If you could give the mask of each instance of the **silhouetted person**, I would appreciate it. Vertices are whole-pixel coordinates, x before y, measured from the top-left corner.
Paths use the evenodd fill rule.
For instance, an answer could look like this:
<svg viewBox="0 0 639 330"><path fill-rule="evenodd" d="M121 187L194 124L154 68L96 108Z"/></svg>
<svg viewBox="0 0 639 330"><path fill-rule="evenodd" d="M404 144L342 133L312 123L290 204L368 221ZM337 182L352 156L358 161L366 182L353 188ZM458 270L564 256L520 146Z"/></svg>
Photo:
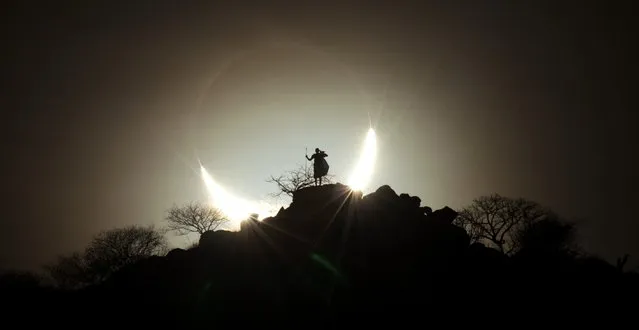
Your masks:
<svg viewBox="0 0 639 330"><path fill-rule="evenodd" d="M323 151L316 147L315 152L310 158L307 154L306 157L308 161L314 160L314 175L315 185L318 186L318 178L319 180L319 185L323 184L322 183L322 177L328 173L329 166L325 159L328 155Z"/></svg>

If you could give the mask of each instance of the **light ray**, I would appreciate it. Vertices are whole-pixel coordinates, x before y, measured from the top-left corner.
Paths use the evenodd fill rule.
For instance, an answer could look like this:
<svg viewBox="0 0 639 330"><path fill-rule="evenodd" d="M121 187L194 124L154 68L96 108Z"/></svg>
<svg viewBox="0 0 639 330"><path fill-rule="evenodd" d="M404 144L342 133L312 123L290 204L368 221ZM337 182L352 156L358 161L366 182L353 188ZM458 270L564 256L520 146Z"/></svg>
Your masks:
<svg viewBox="0 0 639 330"><path fill-rule="evenodd" d="M200 163L200 169L201 175L209 195L210 201L213 206L219 209L228 217L231 222L233 229L237 229L242 221L248 219L251 214L258 214L258 219L260 220L271 215L273 206L266 202L262 201L256 202L243 199L238 197L224 189L220 184L216 183L212 177L204 167Z"/></svg>
<svg viewBox="0 0 639 330"><path fill-rule="evenodd" d="M366 188L370 181L374 170L377 153L377 138L374 130L371 126L368 131L360 158L351 175L348 182L348 185L351 189L360 191Z"/></svg>

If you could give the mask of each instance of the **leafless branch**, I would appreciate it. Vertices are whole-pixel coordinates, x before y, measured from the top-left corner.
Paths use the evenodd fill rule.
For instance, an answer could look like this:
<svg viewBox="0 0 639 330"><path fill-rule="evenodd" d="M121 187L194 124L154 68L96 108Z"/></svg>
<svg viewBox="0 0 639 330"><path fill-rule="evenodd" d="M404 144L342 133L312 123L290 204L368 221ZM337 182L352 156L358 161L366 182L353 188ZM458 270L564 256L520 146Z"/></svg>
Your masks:
<svg viewBox="0 0 639 330"><path fill-rule="evenodd" d="M104 280L114 272L126 265L134 263L142 259L155 255L162 255L166 253L167 245L163 232L152 227L129 226L123 228L119 228L103 231L95 236L83 253L75 253L69 256L59 257L58 262L52 265L46 266L45 269L49 275L60 287L72 289L100 282Z"/></svg>
<svg viewBox="0 0 639 330"><path fill-rule="evenodd" d="M278 190L270 195L277 198L285 195L292 197L295 192L306 187L313 186L315 181L312 166L306 166L300 165L297 169L287 171L285 174L277 176L272 176L266 181L276 184ZM333 183L334 175L328 175L323 177L323 183Z"/></svg>
<svg viewBox="0 0 639 330"><path fill-rule="evenodd" d="M214 231L229 221L227 217L218 209L198 202L191 202L180 207L174 206L168 210L166 218L169 230L174 231L181 235L192 233L202 234L207 231Z"/></svg>
<svg viewBox="0 0 639 330"><path fill-rule="evenodd" d="M515 252L519 248L518 235L517 233L548 215L550 211L543 208L537 203L520 198L516 199L493 194L493 195L480 197L474 200L472 204L462 209L459 214L454 223L467 230L472 242L484 242L497 248L505 254L509 254Z"/></svg>

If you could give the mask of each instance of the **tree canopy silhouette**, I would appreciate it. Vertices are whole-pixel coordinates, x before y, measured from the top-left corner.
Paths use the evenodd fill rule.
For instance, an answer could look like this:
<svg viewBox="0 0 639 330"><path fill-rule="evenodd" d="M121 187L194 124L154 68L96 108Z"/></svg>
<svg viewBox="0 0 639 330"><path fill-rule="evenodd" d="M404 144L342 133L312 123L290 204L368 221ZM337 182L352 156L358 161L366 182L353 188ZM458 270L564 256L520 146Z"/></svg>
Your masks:
<svg viewBox="0 0 639 330"><path fill-rule="evenodd" d="M198 202L191 202L180 207L174 206L169 209L166 218L169 230L174 231L181 235L186 235L190 233L196 233L200 235L208 231L214 231L229 221L227 217L218 209L214 207Z"/></svg>
<svg viewBox="0 0 639 330"><path fill-rule="evenodd" d="M524 228L518 233L517 238L520 250L524 250L533 251L537 253L551 253L555 254L560 253L576 253L578 248L575 243L576 227L571 223L564 222L556 217L548 217L548 218L537 221Z"/></svg>
<svg viewBox="0 0 639 330"><path fill-rule="evenodd" d="M76 288L101 282L122 267L152 256L165 254L168 245L163 234L152 226L146 227L132 225L103 231L95 235L83 253L74 253L69 256L60 256L56 264L44 267L58 286L66 288Z"/></svg>
<svg viewBox="0 0 639 330"><path fill-rule="evenodd" d="M354 320L368 320L373 312L375 321L406 319L422 322L426 312L431 320L441 315L448 322L451 308L467 313L490 315L496 305L507 308L507 315L539 317L538 300L565 315L562 309L569 305L579 309L595 305L634 310L627 298L639 294L639 274L623 271L625 257L616 267L600 259L570 253L574 227L533 202L494 195L478 199L477 205L465 209L468 228L478 230L475 239L490 243L490 239L503 240L504 251L515 245L517 250L509 255L470 240L465 230L453 224L459 213L447 207L433 210L418 197L403 193L398 195L388 184L369 194L355 193L346 185L334 184L306 188L296 192L289 207L259 221L245 221L239 231L205 231L196 247L174 250L162 256L146 256L160 254L154 247L164 238L142 228L145 235L138 235L138 230L110 230L96 236L85 252L62 258L56 269L74 288L87 286L73 292L52 288L34 289L35 282L27 278L0 278L0 290L7 286L20 289L0 291L0 301L11 308L41 316L54 309L64 315L70 311L91 319L100 319L117 326L123 323L194 328L250 317L252 322L306 320L332 327ZM485 290L478 293L475 286L467 286L468 279ZM149 246L137 244L140 240L148 242Z"/></svg>
<svg viewBox="0 0 639 330"><path fill-rule="evenodd" d="M511 198L496 194L475 198L472 204L461 209L454 223L465 229L473 242L481 242L495 247L505 254L515 253L521 246L521 232L536 222L551 216L552 212L535 202L522 198Z"/></svg>

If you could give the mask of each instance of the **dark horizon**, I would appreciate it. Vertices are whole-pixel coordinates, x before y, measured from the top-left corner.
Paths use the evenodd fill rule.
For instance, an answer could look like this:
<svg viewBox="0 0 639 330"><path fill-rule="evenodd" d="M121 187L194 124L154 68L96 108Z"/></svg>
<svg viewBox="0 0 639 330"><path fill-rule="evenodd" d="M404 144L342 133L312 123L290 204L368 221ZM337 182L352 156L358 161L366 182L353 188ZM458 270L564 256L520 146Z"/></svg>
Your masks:
<svg viewBox="0 0 639 330"><path fill-rule="evenodd" d="M36 268L60 255L81 248L100 230L131 224L163 224L164 213L173 204L202 198L202 184L193 170L200 160L225 186L250 199L262 199L276 188L265 179L304 163L304 148L327 150L332 171L342 183L348 177L371 116L379 134L378 160L369 191L386 184L399 192L419 196L426 205L457 208L470 204L473 198L493 193L532 199L579 223L580 240L586 249L611 261L629 252L629 269L639 266L639 223L633 215L639 164L632 153L638 140L635 87L633 3L532 2L514 4L505 0L461 5L409 2L370 5L322 2L314 5L284 4L245 6L203 2L178 5L141 1L128 4L43 3L11 4L3 13L3 86L2 93L3 205L5 212L0 221L0 268Z"/></svg>

